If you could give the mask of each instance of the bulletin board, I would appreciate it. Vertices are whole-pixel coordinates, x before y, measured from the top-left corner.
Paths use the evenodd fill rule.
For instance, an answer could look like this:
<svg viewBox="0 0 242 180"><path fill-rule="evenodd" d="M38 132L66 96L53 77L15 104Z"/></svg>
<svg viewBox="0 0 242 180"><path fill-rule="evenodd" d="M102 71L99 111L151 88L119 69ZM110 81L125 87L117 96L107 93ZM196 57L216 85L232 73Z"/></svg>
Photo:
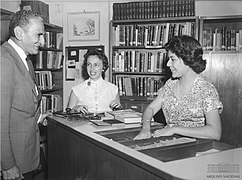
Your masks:
<svg viewBox="0 0 242 180"><path fill-rule="evenodd" d="M72 46L66 47L66 52L67 56L66 61L66 81L84 80L88 78L88 76L86 70L87 69L83 69L83 65L84 57L83 57L89 49L96 49L101 50L105 53L104 51L105 49L104 45L99 45L97 46Z"/></svg>

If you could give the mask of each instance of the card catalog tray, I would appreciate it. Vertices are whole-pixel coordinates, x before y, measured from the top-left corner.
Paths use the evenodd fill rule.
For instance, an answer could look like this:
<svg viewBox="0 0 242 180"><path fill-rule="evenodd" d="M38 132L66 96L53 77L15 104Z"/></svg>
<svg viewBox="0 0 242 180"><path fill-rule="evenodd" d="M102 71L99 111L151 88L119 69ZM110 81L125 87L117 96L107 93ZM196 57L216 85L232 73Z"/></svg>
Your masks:
<svg viewBox="0 0 242 180"><path fill-rule="evenodd" d="M211 149L223 150L232 148L231 146L220 142L206 139L198 139L186 137L178 135L154 138L139 140L133 140L136 135L140 132L141 128L134 128L130 129L122 129L105 131L97 132L99 134L107 138L120 143L126 146L148 155L164 162L193 157L199 152L207 151ZM161 126L155 126L151 128L152 133L157 129L161 128ZM188 138L188 141L177 143L181 138ZM160 146L159 143L164 143L165 145ZM167 144L163 142L169 142Z"/></svg>

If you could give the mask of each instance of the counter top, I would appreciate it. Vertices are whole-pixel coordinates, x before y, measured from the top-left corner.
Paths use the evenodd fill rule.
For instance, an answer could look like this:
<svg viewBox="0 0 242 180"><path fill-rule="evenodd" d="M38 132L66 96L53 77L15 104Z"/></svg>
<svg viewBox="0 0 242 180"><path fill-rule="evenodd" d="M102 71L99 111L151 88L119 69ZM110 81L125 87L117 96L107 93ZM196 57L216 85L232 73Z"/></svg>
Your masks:
<svg viewBox="0 0 242 180"><path fill-rule="evenodd" d="M82 134L84 137L94 139L96 143L100 144L104 144L114 150L119 151L135 158L139 160L144 163L148 164L159 171L169 174L179 179L203 180L206 179L226 179L226 177L232 177L237 180L242 178L242 148L238 148L205 154L199 156L178 160L171 161L167 162L163 162L145 154L125 146L117 142L111 140L96 133L95 132L118 129L140 127L140 124L119 125L109 126L97 126L92 123L88 121L68 121L67 118L63 118L54 116L49 116L48 120L54 123L58 123L63 127L67 128L78 134Z"/></svg>

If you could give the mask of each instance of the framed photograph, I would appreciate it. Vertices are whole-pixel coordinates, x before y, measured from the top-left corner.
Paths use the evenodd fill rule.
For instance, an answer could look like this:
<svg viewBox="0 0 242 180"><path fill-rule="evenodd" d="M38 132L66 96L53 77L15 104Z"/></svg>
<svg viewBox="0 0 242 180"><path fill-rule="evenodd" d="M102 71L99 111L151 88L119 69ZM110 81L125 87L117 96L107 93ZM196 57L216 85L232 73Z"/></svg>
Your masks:
<svg viewBox="0 0 242 180"><path fill-rule="evenodd" d="M100 32L100 12L78 12L74 13L68 13L68 40L71 41L79 40L80 41L86 41L99 40Z"/></svg>

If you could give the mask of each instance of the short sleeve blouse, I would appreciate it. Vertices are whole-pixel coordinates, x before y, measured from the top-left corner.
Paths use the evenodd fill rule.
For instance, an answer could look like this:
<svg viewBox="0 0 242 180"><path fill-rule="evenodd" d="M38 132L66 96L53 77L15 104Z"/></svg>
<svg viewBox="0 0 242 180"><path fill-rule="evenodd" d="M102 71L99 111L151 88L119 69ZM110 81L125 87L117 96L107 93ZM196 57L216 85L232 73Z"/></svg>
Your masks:
<svg viewBox="0 0 242 180"><path fill-rule="evenodd" d="M220 114L222 112L223 106L220 100L219 101L219 96L217 91L215 87L210 83L206 81L199 75L195 80L192 88L189 93L179 97L176 97L173 91L173 87L180 81L176 80L169 79L163 87L158 91L158 95L163 97L161 104L161 108L162 108L168 125L171 126L197 127L205 126L205 114L214 109L219 109Z"/></svg>
<svg viewBox="0 0 242 180"><path fill-rule="evenodd" d="M95 81L90 81L89 79L73 87L72 89L74 93L77 96L78 100L78 104L76 105L85 105L88 107L88 111L93 113L110 111L112 110L109 106L112 101L115 100L116 96L118 92L118 87L115 85L100 78L99 80Z"/></svg>

